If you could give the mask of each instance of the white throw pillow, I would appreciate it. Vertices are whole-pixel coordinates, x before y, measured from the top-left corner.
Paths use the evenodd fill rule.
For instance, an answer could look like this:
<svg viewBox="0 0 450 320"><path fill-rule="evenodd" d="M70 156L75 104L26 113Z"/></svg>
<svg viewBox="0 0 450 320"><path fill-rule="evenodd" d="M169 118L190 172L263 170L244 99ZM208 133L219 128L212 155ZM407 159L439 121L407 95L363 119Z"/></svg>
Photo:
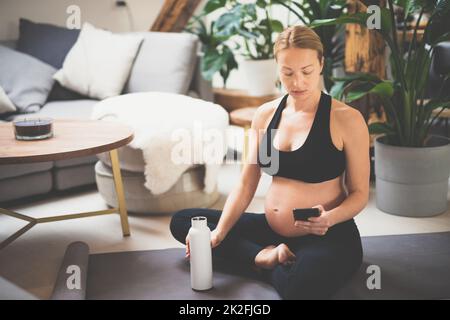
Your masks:
<svg viewBox="0 0 450 320"><path fill-rule="evenodd" d="M16 107L14 105L8 97L5 92L3 88L0 85L0 114L8 112L12 112L16 111Z"/></svg>
<svg viewBox="0 0 450 320"><path fill-rule="evenodd" d="M135 34L113 34L112 32L98 29L88 23L84 23L78 39L65 58L62 69L55 73L54 78L63 86L84 95L94 98L102 99L120 94L127 80L136 55L140 45L143 40L143 36Z"/></svg>

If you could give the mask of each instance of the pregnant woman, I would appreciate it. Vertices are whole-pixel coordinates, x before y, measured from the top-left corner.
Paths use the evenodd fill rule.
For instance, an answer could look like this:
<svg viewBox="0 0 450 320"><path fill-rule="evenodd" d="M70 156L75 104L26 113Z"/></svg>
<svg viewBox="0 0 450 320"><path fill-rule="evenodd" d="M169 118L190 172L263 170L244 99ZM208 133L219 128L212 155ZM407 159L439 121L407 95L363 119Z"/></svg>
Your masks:
<svg viewBox="0 0 450 320"><path fill-rule="evenodd" d="M360 267L362 260L361 236L353 219L368 203L370 163L369 156L369 132L364 119L360 112L334 99L319 89L324 60L323 55L323 46L318 36L313 30L303 26L294 26L286 29L280 34L274 46L274 54L277 61L280 79L287 92L285 96L260 106L252 120L249 158L243 169L239 182L227 198L223 210L200 208L184 209L174 214L170 226L173 236L179 241L186 244L186 257L190 257L188 233L193 216L206 216L211 230L211 243L214 259L226 259L258 274L271 283L283 299L301 299L330 298ZM244 212L254 196L262 171L274 176L265 199L264 214ZM294 208L318 208L321 216L302 221L294 220L293 212Z"/></svg>

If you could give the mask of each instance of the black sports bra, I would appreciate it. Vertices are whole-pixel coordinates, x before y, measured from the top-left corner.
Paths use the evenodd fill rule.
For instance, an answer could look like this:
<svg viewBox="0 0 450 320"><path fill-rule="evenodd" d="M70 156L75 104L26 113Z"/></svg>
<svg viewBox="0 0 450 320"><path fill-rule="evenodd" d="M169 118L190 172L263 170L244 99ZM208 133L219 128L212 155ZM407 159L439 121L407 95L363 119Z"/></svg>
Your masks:
<svg viewBox="0 0 450 320"><path fill-rule="evenodd" d="M270 175L294 179L311 183L316 183L334 179L339 176L344 172L346 165L344 150L340 150L335 147L332 141L330 131L330 122L331 96L321 91L319 104L309 133L303 145L298 149L291 151L284 151L276 149L273 144L273 137L277 131L272 129L276 129L280 121L282 111L286 104L288 93L283 97L273 117L268 126L260 145L257 161L262 170ZM271 154L273 150L275 157L278 152L278 166L273 166L276 162ZM261 149L264 145L267 142L267 148ZM264 161L260 160L262 156Z"/></svg>

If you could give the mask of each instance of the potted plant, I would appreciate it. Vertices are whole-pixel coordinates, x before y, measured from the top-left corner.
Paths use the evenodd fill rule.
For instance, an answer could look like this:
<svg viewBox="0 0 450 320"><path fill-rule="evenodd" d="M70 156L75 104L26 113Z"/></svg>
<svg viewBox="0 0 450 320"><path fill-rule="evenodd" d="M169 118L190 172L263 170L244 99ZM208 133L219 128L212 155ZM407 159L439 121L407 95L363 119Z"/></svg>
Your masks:
<svg viewBox="0 0 450 320"><path fill-rule="evenodd" d="M240 64L246 75L248 84L248 90L250 95L259 96L271 94L276 90L277 72L276 65L273 54L273 50L274 36L283 30L283 24L278 20L271 18L269 12L270 1L262 0L244 2L233 0L209 0L206 4L202 14L209 15L217 11L222 9L223 13L215 20L215 36L234 42L233 52L237 55L241 55L244 59Z"/></svg>
<svg viewBox="0 0 450 320"><path fill-rule="evenodd" d="M396 28L393 0L388 0L389 8L381 8L381 28L375 31L380 32L391 51L390 60L392 71L392 79L385 80L369 74L358 73L337 79L335 91L349 102L360 98L369 93L374 94L380 98L386 115L386 122L377 122L369 125L370 134L379 134L375 141L376 204L379 209L395 215L421 217L435 215L447 211L448 180L450 171L450 145L448 137L430 135L430 129L441 112L450 106L450 94L440 89L440 93L428 100L424 99L431 62L435 54L435 48L441 42L450 40L450 32L447 21L450 14L450 0L411 1L403 0L396 1L396 5L403 7L405 21L410 14L418 12L418 17L414 27L412 40L406 47L404 42L406 29L406 23L399 35ZM358 23L366 27L367 13L358 13L350 15L343 15L337 18L316 21L311 24L317 26L351 23ZM421 40L417 39L417 31L422 18L427 12L428 18ZM448 78L448 74L443 78L443 84ZM351 86L350 92L345 90Z"/></svg>
<svg viewBox="0 0 450 320"><path fill-rule="evenodd" d="M201 15L192 17L185 29L188 32L197 35L202 45L201 54L202 56L200 68L203 78L211 82L215 73L219 72L223 80L223 87L225 88L229 76L232 70L238 68L238 65L236 61L232 50L227 43L227 41L231 36L223 36L218 34L215 25L215 21L211 21L209 27L206 26L203 20L205 14L203 12Z"/></svg>

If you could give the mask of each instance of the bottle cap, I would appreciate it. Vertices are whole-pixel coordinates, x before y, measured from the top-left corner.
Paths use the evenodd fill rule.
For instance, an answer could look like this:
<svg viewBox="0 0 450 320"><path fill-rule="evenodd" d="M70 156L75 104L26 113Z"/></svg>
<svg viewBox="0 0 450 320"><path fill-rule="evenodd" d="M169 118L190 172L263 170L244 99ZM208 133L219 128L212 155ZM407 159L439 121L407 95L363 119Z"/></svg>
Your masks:
<svg viewBox="0 0 450 320"><path fill-rule="evenodd" d="M207 225L207 218L203 216L196 216L198 217L193 217L191 220L192 227L199 228L208 226Z"/></svg>

